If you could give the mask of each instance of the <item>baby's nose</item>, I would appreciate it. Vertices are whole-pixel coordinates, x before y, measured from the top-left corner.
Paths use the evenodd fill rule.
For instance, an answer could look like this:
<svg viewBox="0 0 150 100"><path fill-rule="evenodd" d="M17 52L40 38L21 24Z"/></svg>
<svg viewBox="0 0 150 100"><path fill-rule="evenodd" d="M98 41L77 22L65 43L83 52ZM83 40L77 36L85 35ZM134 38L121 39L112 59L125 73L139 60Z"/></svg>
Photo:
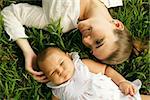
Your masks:
<svg viewBox="0 0 150 100"><path fill-rule="evenodd" d="M60 76L61 74L63 70L64 69L60 67L57 69L57 72Z"/></svg>

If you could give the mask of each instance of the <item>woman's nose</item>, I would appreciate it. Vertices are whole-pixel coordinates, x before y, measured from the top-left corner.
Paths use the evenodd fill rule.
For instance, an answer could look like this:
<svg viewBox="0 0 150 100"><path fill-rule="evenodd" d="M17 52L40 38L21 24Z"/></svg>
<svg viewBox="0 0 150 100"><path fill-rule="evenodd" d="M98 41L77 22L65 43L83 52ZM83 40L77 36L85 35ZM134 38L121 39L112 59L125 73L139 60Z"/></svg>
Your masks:
<svg viewBox="0 0 150 100"><path fill-rule="evenodd" d="M92 45L92 39L90 35L89 35L85 37L84 36L83 41L84 43L90 45Z"/></svg>

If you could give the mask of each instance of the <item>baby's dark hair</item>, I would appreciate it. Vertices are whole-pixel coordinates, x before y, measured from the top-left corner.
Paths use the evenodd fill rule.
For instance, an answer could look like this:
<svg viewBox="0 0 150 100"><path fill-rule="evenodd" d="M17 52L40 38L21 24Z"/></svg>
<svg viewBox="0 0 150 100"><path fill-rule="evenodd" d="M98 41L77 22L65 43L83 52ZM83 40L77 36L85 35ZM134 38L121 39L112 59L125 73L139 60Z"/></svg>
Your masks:
<svg viewBox="0 0 150 100"><path fill-rule="evenodd" d="M49 55L53 54L57 52L64 52L60 49L55 47L49 47L45 49L39 54L38 55L37 60L37 64L42 71L44 70L42 69L44 69L42 65L43 65L45 60L49 57Z"/></svg>
<svg viewBox="0 0 150 100"><path fill-rule="evenodd" d="M112 64L110 65L119 64L123 62L128 59L132 51L133 45L131 35L127 28L125 27L124 26L124 30L114 29L113 33L118 37L118 40L115 42L117 46L118 47L116 51L112 53L109 57L102 61L103 63Z"/></svg>

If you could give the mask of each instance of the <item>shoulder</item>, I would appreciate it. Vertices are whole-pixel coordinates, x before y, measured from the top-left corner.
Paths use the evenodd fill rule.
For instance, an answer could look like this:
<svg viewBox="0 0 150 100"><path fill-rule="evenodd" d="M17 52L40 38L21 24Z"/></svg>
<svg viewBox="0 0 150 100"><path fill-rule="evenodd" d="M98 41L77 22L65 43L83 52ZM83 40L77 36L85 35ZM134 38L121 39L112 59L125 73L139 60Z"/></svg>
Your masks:
<svg viewBox="0 0 150 100"><path fill-rule="evenodd" d="M104 74L106 66L106 65L95 61L90 59L82 59L82 62L88 67L89 71L94 73L97 74L101 72L103 74Z"/></svg>

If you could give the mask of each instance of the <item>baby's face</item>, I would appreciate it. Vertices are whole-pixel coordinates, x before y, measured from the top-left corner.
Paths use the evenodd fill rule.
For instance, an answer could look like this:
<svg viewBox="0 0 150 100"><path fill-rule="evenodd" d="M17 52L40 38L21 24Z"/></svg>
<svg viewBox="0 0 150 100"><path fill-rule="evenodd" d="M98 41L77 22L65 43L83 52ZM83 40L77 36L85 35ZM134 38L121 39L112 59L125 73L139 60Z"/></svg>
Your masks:
<svg viewBox="0 0 150 100"><path fill-rule="evenodd" d="M59 52L55 52L57 53L54 53L50 56L48 58L44 63L46 64L44 64L45 68L44 66L45 70L45 73L48 78L53 84L58 85L63 83L69 80L72 76L74 72L74 67L73 63L71 59L67 54Z"/></svg>

